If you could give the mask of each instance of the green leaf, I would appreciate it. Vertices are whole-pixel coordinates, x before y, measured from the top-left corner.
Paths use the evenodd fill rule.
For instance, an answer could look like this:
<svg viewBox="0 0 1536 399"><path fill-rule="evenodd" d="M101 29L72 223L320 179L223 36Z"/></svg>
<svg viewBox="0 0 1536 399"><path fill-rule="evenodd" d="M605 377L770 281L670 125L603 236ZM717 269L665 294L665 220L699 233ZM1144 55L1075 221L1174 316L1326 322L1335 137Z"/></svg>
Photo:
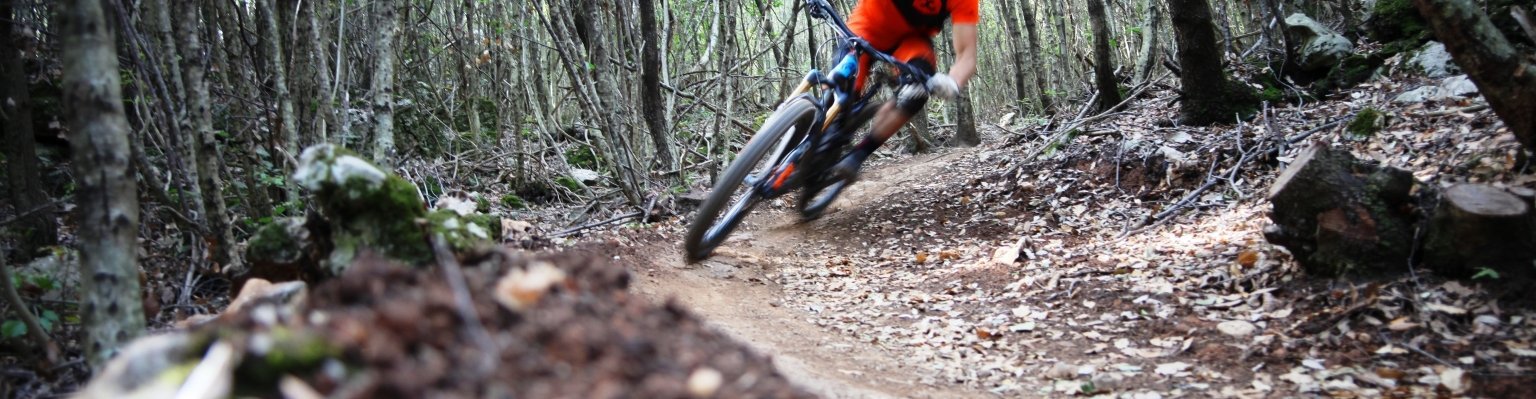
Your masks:
<svg viewBox="0 0 1536 399"><path fill-rule="evenodd" d="M1499 279L1500 275L1497 271L1487 267L1481 267L1477 273L1472 277L1474 280L1483 279Z"/></svg>
<svg viewBox="0 0 1536 399"><path fill-rule="evenodd" d="M59 315L54 311L44 309L39 318L39 323L44 330L45 331L52 331L54 326L59 320Z"/></svg>
<svg viewBox="0 0 1536 399"><path fill-rule="evenodd" d="M26 330L25 324L18 320L11 320L9 319L0 324L0 337L6 338L6 339L19 337L25 334Z"/></svg>

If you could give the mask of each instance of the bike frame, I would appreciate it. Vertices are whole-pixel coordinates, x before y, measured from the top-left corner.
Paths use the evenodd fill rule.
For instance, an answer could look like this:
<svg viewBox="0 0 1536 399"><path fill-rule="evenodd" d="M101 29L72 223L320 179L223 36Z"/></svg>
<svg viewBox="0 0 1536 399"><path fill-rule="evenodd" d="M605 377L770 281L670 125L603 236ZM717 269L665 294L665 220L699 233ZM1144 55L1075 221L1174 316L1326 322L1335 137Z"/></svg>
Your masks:
<svg viewBox="0 0 1536 399"><path fill-rule="evenodd" d="M746 182L760 198L774 198L795 190L811 179L819 178L822 170L802 170L801 165L842 147L844 141L873 117L877 107L869 104L869 96L853 93L850 82L858 74L857 63L865 54L877 61L893 66L899 71L899 84L925 83L928 77L927 73L872 46L852 31L838 14L835 8L825 0L805 0L807 11L811 17L823 20L834 28L839 50L835 58L837 66L830 76L815 69L810 71L795 91L785 99L784 103L803 97L815 104L816 116L803 140L786 155L781 151L774 155L778 161L766 178ZM812 89L819 89L820 95L811 94Z"/></svg>

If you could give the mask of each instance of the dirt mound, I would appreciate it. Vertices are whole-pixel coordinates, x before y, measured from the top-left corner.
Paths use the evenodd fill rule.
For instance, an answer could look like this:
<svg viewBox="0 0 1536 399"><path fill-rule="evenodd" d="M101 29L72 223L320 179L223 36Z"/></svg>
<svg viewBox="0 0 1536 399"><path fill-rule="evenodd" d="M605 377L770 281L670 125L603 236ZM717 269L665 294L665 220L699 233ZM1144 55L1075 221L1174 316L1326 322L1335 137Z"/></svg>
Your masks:
<svg viewBox="0 0 1536 399"><path fill-rule="evenodd" d="M414 268L373 258L362 259L338 278L319 284L295 307L263 299L219 320L193 329L182 348L192 348L172 364L204 359L197 367L202 368L222 344L230 344L240 355L224 372L231 376L233 393L266 397L291 394L296 378L315 392L334 397L812 397L780 376L769 359L705 326L701 320L675 303L654 303L629 293L630 276L624 267L591 255L589 249L556 253L503 252L477 266L464 269L464 281L480 326L465 322L452 285L440 268ZM515 311L505 305L507 288L497 283L514 270L534 271L556 269L565 279Z"/></svg>

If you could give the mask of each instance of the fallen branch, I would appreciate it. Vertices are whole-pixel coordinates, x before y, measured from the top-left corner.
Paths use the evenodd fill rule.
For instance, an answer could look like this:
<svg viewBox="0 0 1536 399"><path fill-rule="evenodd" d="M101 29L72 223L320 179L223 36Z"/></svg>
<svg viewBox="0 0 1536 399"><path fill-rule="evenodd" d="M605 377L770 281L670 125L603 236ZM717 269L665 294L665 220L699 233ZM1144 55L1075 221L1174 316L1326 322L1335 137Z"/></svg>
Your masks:
<svg viewBox="0 0 1536 399"><path fill-rule="evenodd" d="M449 250L441 234L435 234L430 241L437 261L444 271L445 279L453 292L456 312L464 325L464 333L472 339L480 349L481 359L475 370L471 370L474 375L482 377L497 369L499 361L497 355L501 352L497 347L482 323L476 311L462 271L456 258Z"/></svg>

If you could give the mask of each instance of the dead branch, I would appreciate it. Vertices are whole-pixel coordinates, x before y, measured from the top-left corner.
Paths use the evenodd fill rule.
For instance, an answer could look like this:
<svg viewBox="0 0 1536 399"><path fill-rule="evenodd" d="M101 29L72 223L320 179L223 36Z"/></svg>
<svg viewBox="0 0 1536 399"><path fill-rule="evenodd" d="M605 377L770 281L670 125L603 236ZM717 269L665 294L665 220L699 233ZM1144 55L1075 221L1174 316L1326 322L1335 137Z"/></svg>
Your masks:
<svg viewBox="0 0 1536 399"><path fill-rule="evenodd" d="M476 370L471 370L475 375L483 376L498 368L499 360L496 355L501 353L480 320L469 292L464 276L457 259L449 250L441 234L434 234L431 240L431 245L437 261L443 270L445 279L454 295L455 309L464 326L464 333L472 339L480 349L481 359Z"/></svg>

